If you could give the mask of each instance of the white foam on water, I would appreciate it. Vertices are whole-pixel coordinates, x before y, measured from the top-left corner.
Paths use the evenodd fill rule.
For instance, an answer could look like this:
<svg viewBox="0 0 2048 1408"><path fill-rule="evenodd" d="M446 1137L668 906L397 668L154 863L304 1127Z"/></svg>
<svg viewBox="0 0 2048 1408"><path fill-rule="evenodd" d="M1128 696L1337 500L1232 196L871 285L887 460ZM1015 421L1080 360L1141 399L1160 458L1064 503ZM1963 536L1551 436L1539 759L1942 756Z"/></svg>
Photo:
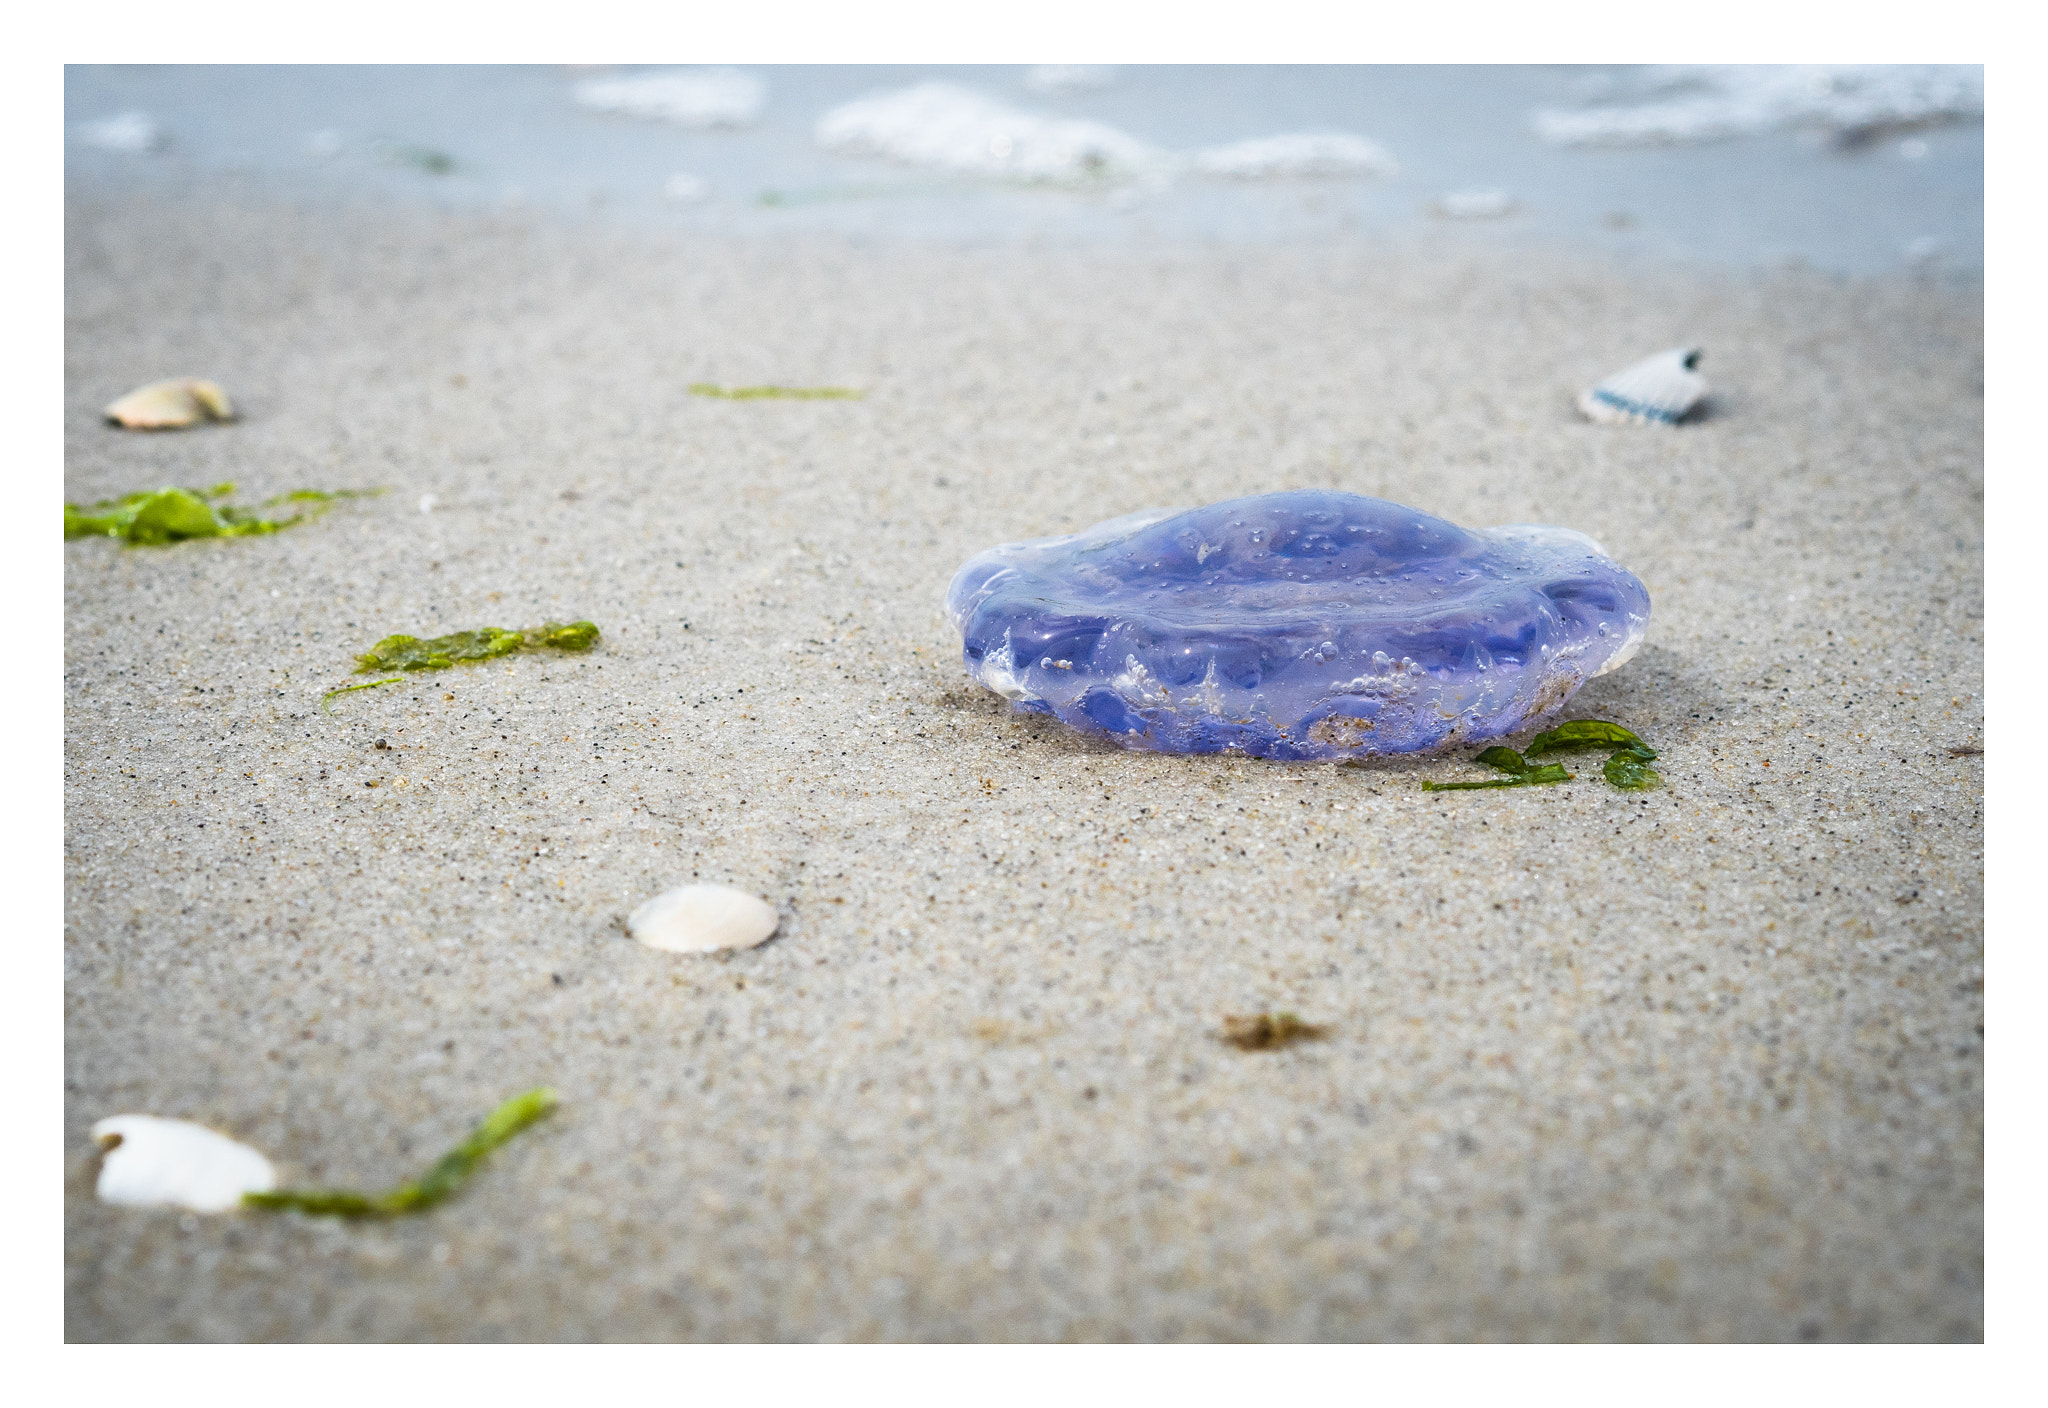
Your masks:
<svg viewBox="0 0 2048 1408"><path fill-rule="evenodd" d="M1095 91L1108 87L1115 77L1116 68L1106 65L1068 64L1035 65L1026 71L1023 81L1025 87L1035 93L1052 96L1076 92Z"/></svg>
<svg viewBox="0 0 2048 1408"><path fill-rule="evenodd" d="M1344 132L1300 132L1246 139L1196 151L1191 160L1192 169L1207 175L1245 179L1365 175L1393 176L1399 172L1399 164L1385 148L1367 138Z"/></svg>
<svg viewBox="0 0 2048 1408"><path fill-rule="evenodd" d="M1457 219L1483 219L1503 217L1513 212L1518 202L1509 192L1495 189L1477 189L1446 193L1433 202L1433 212L1445 217Z"/></svg>
<svg viewBox="0 0 2048 1408"><path fill-rule="evenodd" d="M1982 68L1968 65L1812 65L1778 66L1690 65L1652 67L1627 83L1629 101L1592 103L1581 107L1541 109L1532 116L1533 127L1544 140L1560 145L1638 145L1711 141L1798 126L1816 126L1840 134L1982 116L1984 96Z"/></svg>
<svg viewBox="0 0 2048 1408"><path fill-rule="evenodd" d="M274 1169L262 1154L206 1127L188 1121L128 1113L103 1119L94 1124L92 1134L96 1142L120 1141L104 1154L95 1192L103 1202L129 1206L175 1206L201 1212L221 1212L238 1206L245 1192L272 1190L276 1185Z"/></svg>
<svg viewBox="0 0 2048 1408"><path fill-rule="evenodd" d="M821 146L845 154L878 156L961 174L1040 182L1124 179L1166 166L1169 154L1106 124L1028 112L948 83L931 82L900 90L872 94L831 109L818 121L814 135Z"/></svg>
<svg viewBox="0 0 2048 1408"><path fill-rule="evenodd" d="M80 141L107 151L128 154L146 154L157 150L166 144L166 135L157 122L146 113L136 109L119 113L81 125L78 130Z"/></svg>
<svg viewBox="0 0 2048 1408"><path fill-rule="evenodd" d="M759 78L730 68L661 70L621 76L594 77L577 82L573 92L577 103L596 110L665 121L691 128L738 127L756 122L765 104L766 88Z"/></svg>
<svg viewBox="0 0 2048 1408"><path fill-rule="evenodd" d="M678 172L670 175L663 184L663 193L666 199L676 204L688 204L702 201L708 197L710 187L702 178L690 173Z"/></svg>

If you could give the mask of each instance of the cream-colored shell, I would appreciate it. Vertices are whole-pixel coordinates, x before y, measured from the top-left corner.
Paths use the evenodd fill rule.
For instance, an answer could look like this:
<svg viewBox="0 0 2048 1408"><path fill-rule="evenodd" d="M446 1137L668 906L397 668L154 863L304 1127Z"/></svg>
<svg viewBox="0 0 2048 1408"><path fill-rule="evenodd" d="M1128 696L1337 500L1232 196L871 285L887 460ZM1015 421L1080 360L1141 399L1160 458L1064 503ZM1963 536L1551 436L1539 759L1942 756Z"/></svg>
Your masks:
<svg viewBox="0 0 2048 1408"><path fill-rule="evenodd" d="M201 1125L181 1120L129 1113L102 1119L92 1127L93 1139L102 1143L120 1141L104 1153L96 1190L101 1201L128 1206L174 1206L201 1212L222 1212L239 1206L243 1193L269 1191L276 1187L275 1170L262 1154Z"/></svg>
<svg viewBox="0 0 2048 1408"><path fill-rule="evenodd" d="M188 427L206 419L232 421L234 413L226 393L216 383L194 378L175 378L146 385L127 394L107 406L103 414L109 421L130 429L163 429Z"/></svg>
<svg viewBox="0 0 2048 1408"><path fill-rule="evenodd" d="M776 910L761 899L731 887L712 884L691 884L672 889L647 901L634 910L626 922L629 933L642 944L665 951L699 953L753 948L771 936L780 922Z"/></svg>
<svg viewBox="0 0 2048 1408"><path fill-rule="evenodd" d="M1581 394L1577 404L1582 413L1594 421L1611 424L1675 425L1705 397L1708 384L1696 369L1703 352L1698 348L1678 348L1661 352L1612 374Z"/></svg>

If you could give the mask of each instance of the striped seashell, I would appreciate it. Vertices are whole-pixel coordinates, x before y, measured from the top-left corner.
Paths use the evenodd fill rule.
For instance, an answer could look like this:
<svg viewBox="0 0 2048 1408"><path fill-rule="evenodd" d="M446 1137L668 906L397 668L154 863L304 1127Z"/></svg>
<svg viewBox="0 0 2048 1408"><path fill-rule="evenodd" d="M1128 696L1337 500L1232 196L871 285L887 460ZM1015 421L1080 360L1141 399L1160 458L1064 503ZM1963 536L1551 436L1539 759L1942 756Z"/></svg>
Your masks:
<svg viewBox="0 0 2048 1408"><path fill-rule="evenodd" d="M1696 369L1702 355L1700 348L1678 348L1658 353L1606 377L1580 395L1577 407L1592 421L1611 424L1676 425L1706 396L1707 383Z"/></svg>

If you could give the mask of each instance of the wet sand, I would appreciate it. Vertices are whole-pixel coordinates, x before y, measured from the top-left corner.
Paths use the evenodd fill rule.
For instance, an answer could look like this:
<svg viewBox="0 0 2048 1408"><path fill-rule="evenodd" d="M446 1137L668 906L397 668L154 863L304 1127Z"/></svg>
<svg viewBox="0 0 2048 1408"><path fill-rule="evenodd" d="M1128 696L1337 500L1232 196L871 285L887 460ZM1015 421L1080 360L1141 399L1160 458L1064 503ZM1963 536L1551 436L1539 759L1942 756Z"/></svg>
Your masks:
<svg viewBox="0 0 2048 1408"><path fill-rule="evenodd" d="M76 193L68 213L67 498L235 479L247 500L303 486L391 488L275 537L129 550L101 540L66 545L66 1330L70 1339L1973 1339L1982 1336L1982 757L1982 633L1982 312L1976 288L1802 274L1626 274L1555 260L1345 248L969 249L805 239L745 243L373 209L304 211L204 189L187 199ZM1571 712L1623 721L1663 751L1664 789L1630 796L1597 780L1523 791L1423 794L1418 779L1471 775L1454 758L1333 767L1119 753L970 685L939 603L953 568L979 547L1135 511L1305 485L1382 495L1468 524L1550 521L1589 531L1650 587L1649 642ZM121 1111L193 1118L263 1149L289 1180L377 1185L412 1176L502 1097L542 1082L564 1102L437 1212L387 1224L138 1211L96 1203L90 1123ZM605 633L589 657L524 656L319 703L378 637L582 617ZM714 959L643 950L620 922L648 894L696 877L761 893L784 917L764 948ZM1705 345L1709 414L1672 434L1585 425L1570 399L1591 378L1679 341ZM240 424L154 436L102 427L97 408L138 383L179 373L218 379L240 402ZM1329 1025L1324 1041L1244 1053L1218 1039L1225 1016L1271 1009ZM715 401L686 394L691 381L867 386L858 402Z"/></svg>

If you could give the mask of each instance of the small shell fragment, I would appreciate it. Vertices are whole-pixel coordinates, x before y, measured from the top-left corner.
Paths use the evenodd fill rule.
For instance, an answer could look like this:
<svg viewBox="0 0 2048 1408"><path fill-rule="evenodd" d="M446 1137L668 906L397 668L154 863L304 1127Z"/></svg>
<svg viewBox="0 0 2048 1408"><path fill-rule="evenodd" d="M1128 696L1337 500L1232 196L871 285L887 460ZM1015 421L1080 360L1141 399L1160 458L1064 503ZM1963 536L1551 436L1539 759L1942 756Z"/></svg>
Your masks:
<svg viewBox="0 0 2048 1408"><path fill-rule="evenodd" d="M275 1170L262 1154L197 1123L130 1113L102 1119L93 1126L92 1135L98 1142L118 1141L104 1153L96 1191L101 1201L128 1206L176 1206L200 1212L222 1212L238 1207L245 1192L268 1192L276 1187Z"/></svg>
<svg viewBox="0 0 2048 1408"><path fill-rule="evenodd" d="M672 889L643 903L628 916L627 929L634 939L650 947L672 952L702 953L753 948L768 939L780 924L776 910L761 899L731 887L712 884L691 884Z"/></svg>
<svg viewBox="0 0 2048 1408"><path fill-rule="evenodd" d="M109 404L103 412L107 420L129 429L156 429L185 428L207 419L230 421L235 416L226 393L216 383L194 378L174 378L145 385Z"/></svg>
<svg viewBox="0 0 2048 1408"><path fill-rule="evenodd" d="M1659 353L1612 374L1581 394L1577 402L1580 411L1593 421L1610 424L1675 425L1700 402L1709 388L1696 369L1703 354L1700 348L1675 348Z"/></svg>

